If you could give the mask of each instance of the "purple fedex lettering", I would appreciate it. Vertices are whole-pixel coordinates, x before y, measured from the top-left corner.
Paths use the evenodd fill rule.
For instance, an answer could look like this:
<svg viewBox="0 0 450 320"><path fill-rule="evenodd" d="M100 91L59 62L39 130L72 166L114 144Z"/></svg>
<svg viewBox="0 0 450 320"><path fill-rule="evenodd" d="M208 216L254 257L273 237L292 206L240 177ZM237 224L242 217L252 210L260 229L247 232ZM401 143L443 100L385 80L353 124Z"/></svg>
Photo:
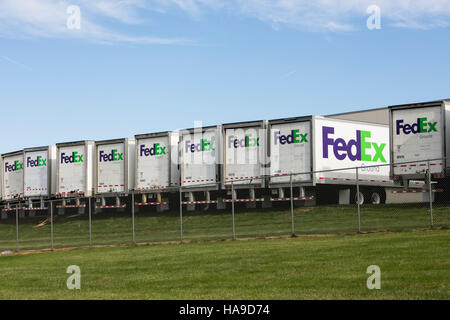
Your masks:
<svg viewBox="0 0 450 320"><path fill-rule="evenodd" d="M323 144L322 142L323 148L323 156L324 158L328 158L328 146L332 145L333 147L334 145L334 140L329 138L328 137L329 134L334 134L334 128L330 127L325 127L325 125L322 129L323 133L322 135L323 139Z"/></svg>
<svg viewBox="0 0 450 320"><path fill-rule="evenodd" d="M344 139L340 138L334 139L328 136L334 134L334 128L325 126L322 128L323 136L323 157L328 159L328 152L329 146L333 146L333 152L337 160L344 160L347 156L352 161L361 160L361 135L360 130L356 130L356 139L351 139L347 144ZM355 154L351 151L355 149Z"/></svg>

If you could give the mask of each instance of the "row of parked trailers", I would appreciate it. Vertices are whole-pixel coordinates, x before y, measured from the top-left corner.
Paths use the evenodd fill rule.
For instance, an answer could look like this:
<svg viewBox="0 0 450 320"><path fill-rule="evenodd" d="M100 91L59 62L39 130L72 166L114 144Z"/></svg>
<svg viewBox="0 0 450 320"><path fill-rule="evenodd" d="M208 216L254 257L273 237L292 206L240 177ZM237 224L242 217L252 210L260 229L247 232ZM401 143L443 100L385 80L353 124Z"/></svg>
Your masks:
<svg viewBox="0 0 450 320"><path fill-rule="evenodd" d="M295 200L309 202L351 202L355 195L355 178L359 183L361 201L377 203L388 201L394 188L422 185L418 180L425 179L425 161L407 165L402 162L442 159L431 163L433 178L445 178L450 170L444 158L450 150L450 141L445 124L449 119L450 101L443 101L389 107L387 124L313 116L228 124L170 132L137 135L132 139L62 143L55 146L28 149L2 155L1 195L5 206L4 211L12 210L15 203L26 201L26 210L45 210L44 199L60 198L59 210L76 207L83 211L85 198L96 196L98 209L125 208L131 191L138 193L137 205L155 205L161 210L167 208L171 198L182 188L183 199L189 206L215 204L219 207L232 199L253 205L257 202L267 202L286 199L292 189ZM358 170L358 178L355 167L365 167ZM403 164L389 166L391 162Z"/></svg>

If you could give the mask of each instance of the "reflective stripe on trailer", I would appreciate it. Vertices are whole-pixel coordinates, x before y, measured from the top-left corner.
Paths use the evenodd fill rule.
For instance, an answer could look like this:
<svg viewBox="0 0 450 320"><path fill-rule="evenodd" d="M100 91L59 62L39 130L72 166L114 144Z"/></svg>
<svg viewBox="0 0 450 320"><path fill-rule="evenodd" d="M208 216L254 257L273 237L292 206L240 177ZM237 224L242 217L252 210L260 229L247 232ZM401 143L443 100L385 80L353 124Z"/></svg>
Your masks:
<svg viewBox="0 0 450 320"><path fill-rule="evenodd" d="M87 206L84 204L82 205L58 205L55 207L59 209L62 208L84 208Z"/></svg>
<svg viewBox="0 0 450 320"><path fill-rule="evenodd" d="M138 206L148 206L161 205L165 205L169 203L167 202L153 202L141 203L137 203L136 201L135 205Z"/></svg>
<svg viewBox="0 0 450 320"><path fill-rule="evenodd" d="M394 168L401 167L401 168L408 167L425 167L429 165L427 164L403 164L401 165L393 165ZM430 166L441 165L443 165L443 163L430 163Z"/></svg>
<svg viewBox="0 0 450 320"><path fill-rule="evenodd" d="M40 208L41 207L37 208L33 208L25 207L22 209L26 211L41 210L48 210L48 207Z"/></svg>
<svg viewBox="0 0 450 320"><path fill-rule="evenodd" d="M22 193L18 194L8 194L4 196L7 198L20 198L24 196L24 194Z"/></svg>
<svg viewBox="0 0 450 320"><path fill-rule="evenodd" d="M406 193L428 193L431 191L428 189L423 189L419 190L405 190L397 191L393 191L391 192L395 194ZM430 190L433 192L443 192L443 189L436 189L434 190Z"/></svg>
<svg viewBox="0 0 450 320"><path fill-rule="evenodd" d="M126 186L123 184L119 184L121 185L100 185L97 187L113 187Z"/></svg>
<svg viewBox="0 0 450 320"><path fill-rule="evenodd" d="M16 209L21 210L24 208L22 207L18 207L20 208L6 208L2 209L2 212L6 212L15 211Z"/></svg>
<svg viewBox="0 0 450 320"><path fill-rule="evenodd" d="M191 183L206 182L216 182L216 179L205 179L197 180L193 179L195 180L184 180L183 183Z"/></svg>
<svg viewBox="0 0 450 320"><path fill-rule="evenodd" d="M217 204L218 202L217 200L213 200L211 201L191 201L193 202L187 201L182 201L182 204L188 205L191 204Z"/></svg>
<svg viewBox="0 0 450 320"><path fill-rule="evenodd" d="M166 189L170 187L168 186L157 186L153 187L142 187L141 189L141 187L134 189L139 191L144 190L157 190Z"/></svg>
<svg viewBox="0 0 450 320"><path fill-rule="evenodd" d="M127 206L125 205L122 205L118 206L96 206L96 209L111 209L120 208L124 208Z"/></svg>
<svg viewBox="0 0 450 320"><path fill-rule="evenodd" d="M261 202L265 200L262 198L257 198L255 199L238 199L234 200L230 199L225 199L224 201L225 203L236 202Z"/></svg>
<svg viewBox="0 0 450 320"><path fill-rule="evenodd" d="M337 181L356 182L356 179L344 178L331 178L319 177L319 180L326 180ZM358 182L362 182L377 183L389 183L394 181L392 179L388 180L378 180L368 179L370 180L362 179L358 179Z"/></svg>
<svg viewBox="0 0 450 320"><path fill-rule="evenodd" d="M310 196L312 197L295 197L291 200L310 200L314 198L314 197ZM289 201L292 199L290 198L272 198L269 200L274 201Z"/></svg>
<svg viewBox="0 0 450 320"><path fill-rule="evenodd" d="M252 176L248 177L235 177L225 178L225 180L234 180L249 179L259 179L262 177L256 176L254 177Z"/></svg>

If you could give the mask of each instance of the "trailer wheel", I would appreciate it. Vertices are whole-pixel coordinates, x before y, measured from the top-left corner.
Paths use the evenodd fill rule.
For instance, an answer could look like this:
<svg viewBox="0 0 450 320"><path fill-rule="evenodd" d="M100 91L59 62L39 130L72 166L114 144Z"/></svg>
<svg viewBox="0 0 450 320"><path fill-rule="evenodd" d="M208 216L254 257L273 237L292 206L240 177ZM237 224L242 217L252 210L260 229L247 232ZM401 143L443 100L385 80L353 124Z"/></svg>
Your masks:
<svg viewBox="0 0 450 320"><path fill-rule="evenodd" d="M360 191L359 194L359 205L363 205L365 200L364 193ZM357 204L358 204L358 194L359 193L355 192L354 199L354 203Z"/></svg>
<svg viewBox="0 0 450 320"><path fill-rule="evenodd" d="M376 191L375 191L371 194L370 199L370 203L376 205L381 204L382 200L381 199L381 195Z"/></svg>
<svg viewBox="0 0 450 320"><path fill-rule="evenodd" d="M386 202L386 193L384 189L376 189L369 192L368 198L371 204L377 205L382 204Z"/></svg>

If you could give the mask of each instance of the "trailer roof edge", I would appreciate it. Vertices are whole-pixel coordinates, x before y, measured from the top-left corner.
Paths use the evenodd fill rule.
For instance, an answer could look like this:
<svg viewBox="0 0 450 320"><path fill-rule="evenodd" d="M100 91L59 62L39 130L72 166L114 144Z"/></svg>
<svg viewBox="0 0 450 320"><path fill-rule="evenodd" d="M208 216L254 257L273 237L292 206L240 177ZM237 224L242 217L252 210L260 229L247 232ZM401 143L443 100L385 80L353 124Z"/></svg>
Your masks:
<svg viewBox="0 0 450 320"><path fill-rule="evenodd" d="M406 104L392 105L387 108L391 109L398 108L419 107L424 107L438 105L443 103L444 102L450 102L450 98L445 99L437 100L425 102L410 103Z"/></svg>

